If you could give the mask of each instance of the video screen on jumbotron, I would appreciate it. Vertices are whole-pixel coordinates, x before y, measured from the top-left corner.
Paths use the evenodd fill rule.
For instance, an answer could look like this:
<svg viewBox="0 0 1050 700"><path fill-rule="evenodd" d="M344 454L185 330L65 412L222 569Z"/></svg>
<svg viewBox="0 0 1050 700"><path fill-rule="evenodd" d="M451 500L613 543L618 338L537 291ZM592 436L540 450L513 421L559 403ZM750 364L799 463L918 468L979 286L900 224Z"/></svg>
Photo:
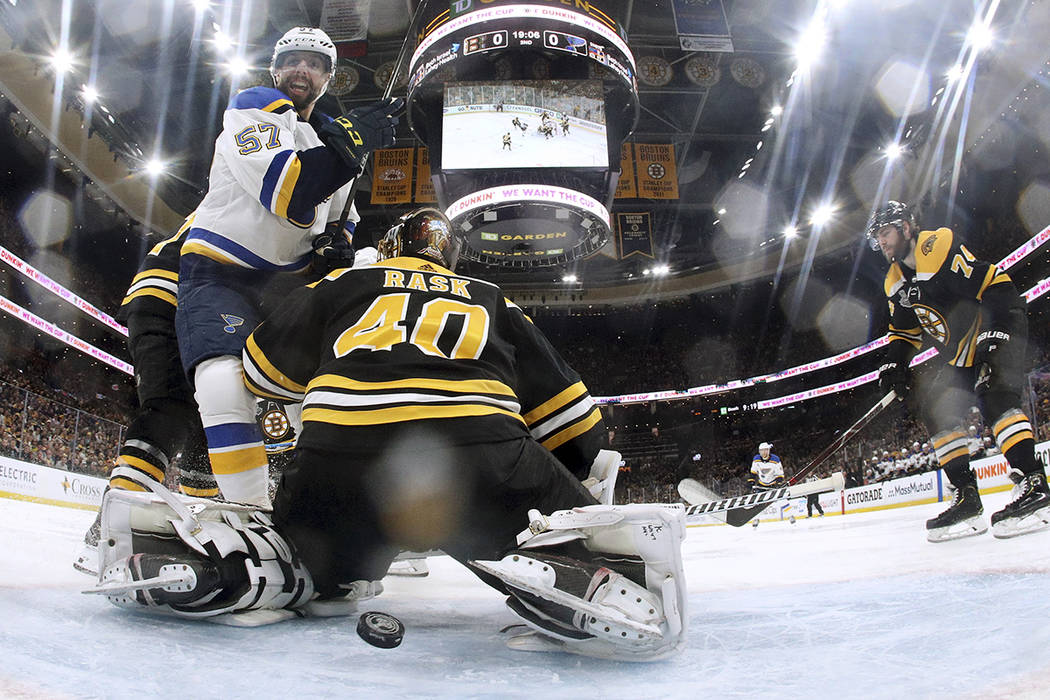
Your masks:
<svg viewBox="0 0 1050 700"><path fill-rule="evenodd" d="M609 168L608 148L602 84L597 80L551 80L449 83L445 85L442 123L441 170L461 170L519 168Z"/></svg>

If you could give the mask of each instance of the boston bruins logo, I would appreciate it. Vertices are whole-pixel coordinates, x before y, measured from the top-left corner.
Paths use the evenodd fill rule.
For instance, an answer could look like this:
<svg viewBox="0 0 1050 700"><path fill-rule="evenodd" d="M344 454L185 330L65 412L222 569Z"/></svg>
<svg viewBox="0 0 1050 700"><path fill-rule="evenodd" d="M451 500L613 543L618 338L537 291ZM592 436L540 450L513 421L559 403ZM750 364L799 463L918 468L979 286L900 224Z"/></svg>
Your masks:
<svg viewBox="0 0 1050 700"><path fill-rule="evenodd" d="M948 344L950 334L948 328L946 321L940 313L930 307L915 305L913 309L918 319L924 330L928 333L938 342L944 345Z"/></svg>
<svg viewBox="0 0 1050 700"><path fill-rule="evenodd" d="M921 253L927 256L931 254L934 248L937 237L935 233L924 240L921 249Z"/></svg>
<svg viewBox="0 0 1050 700"><path fill-rule="evenodd" d="M261 420L261 426L266 437L275 440L281 439L288 435L290 428L290 424L289 420L284 412L279 410L270 410L264 414Z"/></svg>

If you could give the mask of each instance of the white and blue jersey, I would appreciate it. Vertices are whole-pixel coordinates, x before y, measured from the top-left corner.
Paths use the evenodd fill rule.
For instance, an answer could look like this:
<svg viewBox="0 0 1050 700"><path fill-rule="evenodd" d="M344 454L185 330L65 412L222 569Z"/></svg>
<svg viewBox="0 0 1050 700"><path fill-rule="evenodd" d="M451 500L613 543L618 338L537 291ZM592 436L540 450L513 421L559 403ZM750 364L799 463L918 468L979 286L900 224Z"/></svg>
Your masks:
<svg viewBox="0 0 1050 700"><path fill-rule="evenodd" d="M328 221L337 220L350 189L350 171L335 153L324 147L315 131L331 119L315 110L310 122L303 121L286 95L275 88L253 87L233 96L223 118L223 130L217 138L207 194L197 209L195 221L182 250L183 255L192 254L244 268L275 271L295 271L309 264L312 238L323 232ZM348 223L360 220L355 208L351 208Z"/></svg>
<svg viewBox="0 0 1050 700"><path fill-rule="evenodd" d="M768 459L763 459L760 454L756 454L753 458L751 469L752 478L758 486L765 487L772 487L778 479L783 479L784 475L784 471L780 459L777 455L770 453Z"/></svg>

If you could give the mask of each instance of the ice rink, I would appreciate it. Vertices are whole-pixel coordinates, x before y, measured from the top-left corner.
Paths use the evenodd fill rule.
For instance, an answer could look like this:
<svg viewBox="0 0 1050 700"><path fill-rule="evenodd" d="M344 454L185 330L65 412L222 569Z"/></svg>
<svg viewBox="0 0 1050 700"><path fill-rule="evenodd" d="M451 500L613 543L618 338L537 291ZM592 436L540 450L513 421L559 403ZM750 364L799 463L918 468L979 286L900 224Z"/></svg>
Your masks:
<svg viewBox="0 0 1050 700"><path fill-rule="evenodd" d="M568 135L564 135L557 119L553 120L553 136L549 138L538 132L537 128L541 123L539 115L507 111L498 113L486 111L445 115L443 123L442 167L448 169L471 169L525 167L608 167L608 156L605 130L592 123L582 127L580 120L573 119ZM516 117L527 126L525 133L511 123ZM511 133L511 145L509 149L503 146L503 135Z"/></svg>
<svg viewBox="0 0 1050 700"><path fill-rule="evenodd" d="M935 545L924 542L923 520L946 506L941 504L787 522L764 522L759 528L691 527L684 547L689 593L690 642L685 652L672 660L647 664L614 663L567 655L517 652L505 648L500 628L516 623L500 597L447 557L431 558L429 578L386 579L387 593L364 607L396 614L408 627L403 645L393 651L373 648L357 638L353 619L295 620L264 628L242 629L127 613L98 597L78 593L91 580L70 568L71 555L94 513L0 498L0 697L37 698L89 697L270 698L370 697L691 698L1050 698L1050 532L1002 541L986 536ZM1008 493L985 496L986 515L1006 502Z"/></svg>

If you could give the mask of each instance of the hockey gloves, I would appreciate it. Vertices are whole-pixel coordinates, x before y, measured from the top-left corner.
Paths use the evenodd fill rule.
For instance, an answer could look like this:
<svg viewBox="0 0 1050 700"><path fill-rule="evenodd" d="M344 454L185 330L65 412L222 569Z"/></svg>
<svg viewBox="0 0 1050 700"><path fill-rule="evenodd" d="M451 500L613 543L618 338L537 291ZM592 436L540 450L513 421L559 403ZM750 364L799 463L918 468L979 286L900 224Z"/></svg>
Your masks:
<svg viewBox="0 0 1050 700"><path fill-rule="evenodd" d="M878 384L880 392L884 395L893 390L898 401L904 401L910 391L910 370L906 362L901 360L884 363L879 369Z"/></svg>
<svg viewBox="0 0 1050 700"><path fill-rule="evenodd" d="M325 145L336 153L356 175L362 172L368 155L375 149L391 147L395 141L395 129L399 121L397 115L405 105L402 98L387 98L387 99L357 108L330 122L319 130L318 136Z"/></svg>
<svg viewBox="0 0 1050 700"><path fill-rule="evenodd" d="M1004 368L1005 360L1009 352L1011 337L1008 332L997 330L985 330L978 335L975 351L973 365L976 370L975 392L979 395L984 394L996 385L1002 385L1006 379L1004 375Z"/></svg>

